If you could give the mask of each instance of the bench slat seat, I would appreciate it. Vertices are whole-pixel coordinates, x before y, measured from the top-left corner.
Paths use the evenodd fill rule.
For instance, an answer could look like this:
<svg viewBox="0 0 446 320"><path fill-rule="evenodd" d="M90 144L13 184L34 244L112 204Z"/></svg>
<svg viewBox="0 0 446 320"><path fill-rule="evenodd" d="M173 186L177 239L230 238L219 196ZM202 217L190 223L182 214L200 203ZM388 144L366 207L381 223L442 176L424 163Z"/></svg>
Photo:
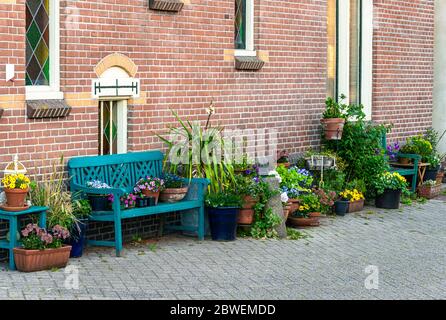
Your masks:
<svg viewBox="0 0 446 320"><path fill-rule="evenodd" d="M111 211L93 212L90 220L96 221L113 222L115 231L115 241L97 241L89 240L87 244L102 246L115 246L117 255L121 255L122 247L122 219L128 219L157 214L161 214L161 232L164 225L164 214L169 212L196 211L198 219L196 227L184 226L175 226L171 229L197 232L199 240L204 240L204 197L209 183L209 179L199 179L183 180L190 185L185 199L175 203L160 203L156 206L123 210L121 208L119 199L123 194L132 192L135 185L141 178L148 176L161 177L162 173L162 163L165 156L159 151L142 152L114 155L71 158L68 163L68 169L70 180L70 189L75 196L90 194L103 195L113 194L114 200ZM113 188L110 189L93 189L86 186L88 181L98 180L107 184Z"/></svg>

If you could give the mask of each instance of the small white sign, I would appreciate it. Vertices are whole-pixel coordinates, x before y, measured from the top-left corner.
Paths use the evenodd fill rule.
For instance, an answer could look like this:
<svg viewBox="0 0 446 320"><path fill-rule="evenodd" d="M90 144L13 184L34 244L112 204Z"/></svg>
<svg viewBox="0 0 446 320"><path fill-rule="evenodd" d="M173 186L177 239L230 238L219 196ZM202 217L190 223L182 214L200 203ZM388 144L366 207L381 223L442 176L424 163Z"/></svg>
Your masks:
<svg viewBox="0 0 446 320"><path fill-rule="evenodd" d="M9 81L14 80L15 76L15 68L14 64L6 64L6 81Z"/></svg>
<svg viewBox="0 0 446 320"><path fill-rule="evenodd" d="M110 97L127 97L136 98L140 97L140 80L132 78L122 78L118 79L97 79L93 80L92 85L92 94L93 98Z"/></svg>

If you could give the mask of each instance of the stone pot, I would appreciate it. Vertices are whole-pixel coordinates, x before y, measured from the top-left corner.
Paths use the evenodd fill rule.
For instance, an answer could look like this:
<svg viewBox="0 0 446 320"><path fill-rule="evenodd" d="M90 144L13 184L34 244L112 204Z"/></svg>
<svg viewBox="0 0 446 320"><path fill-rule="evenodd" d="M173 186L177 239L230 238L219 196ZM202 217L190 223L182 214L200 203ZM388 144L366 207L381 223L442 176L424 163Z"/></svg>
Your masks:
<svg viewBox="0 0 446 320"><path fill-rule="evenodd" d="M5 188L4 191L6 196L7 202L7 207L22 208L22 206L25 210L25 205L26 205L25 201L29 188L25 189L26 190L18 189L11 189Z"/></svg>
<svg viewBox="0 0 446 320"><path fill-rule="evenodd" d="M436 186L430 186L422 185L418 187L418 193L420 197L423 197L428 199L432 199L440 195L441 191L441 184L437 184Z"/></svg>
<svg viewBox="0 0 446 320"><path fill-rule="evenodd" d="M350 201L349 204L348 209L348 213L350 213L359 212L363 210L364 206L364 204L365 200L363 198L362 200L354 201Z"/></svg>
<svg viewBox="0 0 446 320"><path fill-rule="evenodd" d="M28 250L21 248L13 248L14 255L14 259L16 264L17 270L24 272L31 272L44 270L48 270L54 268L63 268L67 265L72 247L69 244L57 249L33 250Z"/></svg>
<svg viewBox="0 0 446 320"><path fill-rule="evenodd" d="M321 119L321 122L324 128L325 134L325 139L328 140L341 140L342 138L343 130L345 122L345 119L341 118L330 118L328 119Z"/></svg>
<svg viewBox="0 0 446 320"><path fill-rule="evenodd" d="M162 202L173 203L180 201L184 199L188 191L188 187L184 187L182 188L168 188L164 190L160 193L160 199Z"/></svg>

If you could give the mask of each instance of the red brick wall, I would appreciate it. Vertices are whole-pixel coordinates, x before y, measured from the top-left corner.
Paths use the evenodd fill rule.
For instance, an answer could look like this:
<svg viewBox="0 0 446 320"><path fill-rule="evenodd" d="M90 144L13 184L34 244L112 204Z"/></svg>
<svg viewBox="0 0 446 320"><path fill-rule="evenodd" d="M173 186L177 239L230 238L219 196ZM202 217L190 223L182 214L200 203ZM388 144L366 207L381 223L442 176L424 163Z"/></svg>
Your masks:
<svg viewBox="0 0 446 320"><path fill-rule="evenodd" d="M129 105L129 151L159 148L163 146L152 132L161 132L172 120L168 108L180 110L180 115L195 119L205 119L204 109L213 97L216 103L218 122L229 128L276 128L279 132L279 148L286 148L291 152L302 151L319 141L319 117L324 106L326 79L326 0L281 1L269 0L256 1L256 48L269 54L269 60L260 72L243 72L234 70L233 62L224 60L225 49L233 49L233 0L193 0L178 14L163 13L148 10L148 0L61 1L61 86L73 108L72 115L65 119L30 120L25 117L24 94L24 18L24 0L15 0L16 4L0 4L0 108L10 103L15 108L7 108L0 122L0 168L6 164L14 153L19 153L28 167L40 167L63 154L67 157L97 153L98 119L98 105L92 100L78 100L72 95L89 96L91 80L97 77L93 69L101 59L111 53L119 52L130 57L139 68L137 75L147 96L144 101ZM433 22L433 1L388 1L376 0L375 17L373 116L377 121L390 121L396 124L394 138L420 131L431 124L432 96ZM17 78L15 83L4 83L3 71L5 62L16 63ZM79 23L79 29L73 29L65 22L75 22Z"/></svg>
<svg viewBox="0 0 446 320"><path fill-rule="evenodd" d="M434 28L434 0L375 0L374 29L374 41L373 48L374 52L373 89L373 119L378 121L394 123L394 128L390 139L403 141L405 137L419 133L432 125L433 89Z"/></svg>

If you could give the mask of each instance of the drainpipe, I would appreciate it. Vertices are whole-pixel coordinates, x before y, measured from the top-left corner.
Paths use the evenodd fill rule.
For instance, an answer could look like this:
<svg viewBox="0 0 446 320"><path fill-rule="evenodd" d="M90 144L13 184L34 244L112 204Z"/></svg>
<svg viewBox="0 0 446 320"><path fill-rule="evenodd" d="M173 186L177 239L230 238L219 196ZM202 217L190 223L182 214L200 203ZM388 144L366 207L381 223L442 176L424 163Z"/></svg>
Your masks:
<svg viewBox="0 0 446 320"><path fill-rule="evenodd" d="M433 109L433 127L441 133L446 129L446 44L446 0L435 0L435 43L434 82L434 95L433 100L434 104ZM439 146L440 153L446 152L446 138L443 138Z"/></svg>

